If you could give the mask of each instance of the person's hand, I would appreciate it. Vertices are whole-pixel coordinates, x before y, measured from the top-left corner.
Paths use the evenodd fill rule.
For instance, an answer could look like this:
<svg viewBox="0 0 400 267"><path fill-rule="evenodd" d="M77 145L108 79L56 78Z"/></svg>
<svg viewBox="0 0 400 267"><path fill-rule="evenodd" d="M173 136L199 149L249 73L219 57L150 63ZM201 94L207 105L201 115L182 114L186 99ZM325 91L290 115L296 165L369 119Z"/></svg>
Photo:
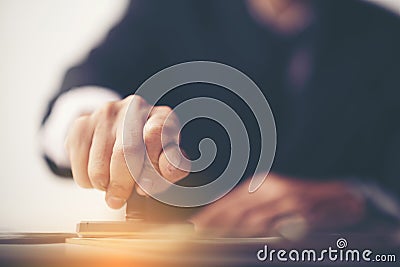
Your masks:
<svg viewBox="0 0 400 267"><path fill-rule="evenodd" d="M151 179L150 174L156 171L163 177L171 182L176 182L189 174L179 168L182 154L179 148L179 133L180 127L178 119L168 106L151 106L140 96L132 95L120 101L108 103L93 113L79 117L73 124L68 134L65 145L70 160L73 177L78 185L85 188L95 188L106 191L106 201L111 208L118 208L122 207L131 194L135 183L126 164L124 153L124 149L134 156L137 173L146 173L146 177ZM131 130L128 147L123 143L122 136L124 115L131 100L133 120L129 122ZM169 145L163 150L161 139L161 134L163 139L163 143ZM189 166L183 166L183 169L187 170ZM173 165L168 161L174 159ZM148 157L144 156L147 149ZM139 193L143 194L142 190L138 189Z"/></svg>
<svg viewBox="0 0 400 267"><path fill-rule="evenodd" d="M353 193L345 182L337 181L313 181L288 178L270 174L260 188L254 193L248 193L248 183L241 184L226 196L203 209L191 219L198 231L216 235L229 236L249 236L283 235L289 238L299 238L311 230L331 230L355 224L363 218L364 210L364 202L361 197Z"/></svg>

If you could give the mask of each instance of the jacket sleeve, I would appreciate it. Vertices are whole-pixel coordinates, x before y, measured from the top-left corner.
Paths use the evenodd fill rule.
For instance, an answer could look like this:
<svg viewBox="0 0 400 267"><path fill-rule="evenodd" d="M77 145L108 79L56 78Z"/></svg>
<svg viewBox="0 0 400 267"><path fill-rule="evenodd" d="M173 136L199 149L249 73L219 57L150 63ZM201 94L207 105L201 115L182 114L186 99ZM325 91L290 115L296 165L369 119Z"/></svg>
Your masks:
<svg viewBox="0 0 400 267"><path fill-rule="evenodd" d="M381 156L382 160L380 174L380 179L388 189L394 193L400 201L400 119L400 78L399 74L400 66L400 59L398 55L396 61L391 67L387 69L387 75L384 77L381 88L378 88L382 91L384 102L384 115L382 119L383 122L381 131L384 135L384 143L383 152Z"/></svg>

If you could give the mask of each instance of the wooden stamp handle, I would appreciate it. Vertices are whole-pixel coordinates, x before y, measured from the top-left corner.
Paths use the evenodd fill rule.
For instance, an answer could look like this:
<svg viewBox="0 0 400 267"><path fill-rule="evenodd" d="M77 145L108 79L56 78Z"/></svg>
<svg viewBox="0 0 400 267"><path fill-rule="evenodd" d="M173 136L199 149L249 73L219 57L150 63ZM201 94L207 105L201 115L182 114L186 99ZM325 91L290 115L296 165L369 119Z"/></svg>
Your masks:
<svg viewBox="0 0 400 267"><path fill-rule="evenodd" d="M139 195L136 190L136 188L134 188L132 193L130 197L127 202L126 209L126 217L125 215L126 220L145 220L146 216L146 196Z"/></svg>

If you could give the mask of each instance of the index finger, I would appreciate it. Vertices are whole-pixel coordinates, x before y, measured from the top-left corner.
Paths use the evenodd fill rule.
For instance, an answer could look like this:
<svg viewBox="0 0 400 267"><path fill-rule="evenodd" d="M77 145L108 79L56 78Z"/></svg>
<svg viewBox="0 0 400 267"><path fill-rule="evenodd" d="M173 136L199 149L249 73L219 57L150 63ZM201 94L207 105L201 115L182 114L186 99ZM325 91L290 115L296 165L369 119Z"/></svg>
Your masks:
<svg viewBox="0 0 400 267"><path fill-rule="evenodd" d="M116 137L110 164L110 183L106 195L106 200L110 207L114 208L118 208L122 207L131 194L135 183L134 177L138 178L141 174L144 160L144 156L143 127L147 118L147 113L148 105L142 98L133 96L134 97L129 99L132 101L126 112L132 112L133 116L130 117L130 121L119 120L120 122L117 128ZM127 165L127 160L133 168L129 169Z"/></svg>

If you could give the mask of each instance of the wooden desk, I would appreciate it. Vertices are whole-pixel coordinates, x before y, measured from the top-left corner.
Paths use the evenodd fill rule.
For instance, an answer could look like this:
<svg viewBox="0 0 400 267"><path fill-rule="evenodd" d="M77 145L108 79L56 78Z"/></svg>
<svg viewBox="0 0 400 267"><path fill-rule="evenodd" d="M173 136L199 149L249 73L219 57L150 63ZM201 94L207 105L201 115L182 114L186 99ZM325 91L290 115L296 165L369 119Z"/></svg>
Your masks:
<svg viewBox="0 0 400 267"><path fill-rule="evenodd" d="M273 262L257 260L257 252L266 245L271 249L299 249L326 249L330 246L336 249L336 242L338 238L345 238L348 243L348 248L357 249L371 249L374 253L395 254L397 263L391 262L381 263L380 266L398 266L400 261L400 236L396 237L399 232L394 232L392 238L388 239L388 235L378 234L323 234L310 236L299 242L289 242L280 238L210 239L191 239L179 238L175 239L113 238L103 238L67 239L67 243L45 244L0 244L0 260L1 266L140 266L300 266L377 266L370 262L356 262L330 261L326 259L321 262L294 261L280 262L275 258Z"/></svg>

